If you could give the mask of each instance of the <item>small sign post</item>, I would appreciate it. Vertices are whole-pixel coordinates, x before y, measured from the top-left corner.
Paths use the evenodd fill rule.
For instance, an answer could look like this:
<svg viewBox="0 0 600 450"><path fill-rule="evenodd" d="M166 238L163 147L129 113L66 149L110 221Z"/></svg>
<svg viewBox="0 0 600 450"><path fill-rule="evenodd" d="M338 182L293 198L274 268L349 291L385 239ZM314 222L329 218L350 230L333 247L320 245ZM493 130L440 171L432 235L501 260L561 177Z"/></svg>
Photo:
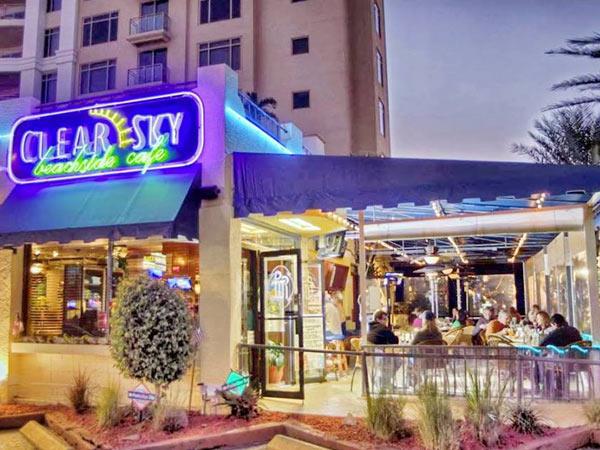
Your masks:
<svg viewBox="0 0 600 450"><path fill-rule="evenodd" d="M142 383L132 390L128 391L128 398L132 401L132 405L138 410L139 414L139 420L141 423L142 414L143 410L150 404L156 400L156 395L149 390L143 383Z"/></svg>

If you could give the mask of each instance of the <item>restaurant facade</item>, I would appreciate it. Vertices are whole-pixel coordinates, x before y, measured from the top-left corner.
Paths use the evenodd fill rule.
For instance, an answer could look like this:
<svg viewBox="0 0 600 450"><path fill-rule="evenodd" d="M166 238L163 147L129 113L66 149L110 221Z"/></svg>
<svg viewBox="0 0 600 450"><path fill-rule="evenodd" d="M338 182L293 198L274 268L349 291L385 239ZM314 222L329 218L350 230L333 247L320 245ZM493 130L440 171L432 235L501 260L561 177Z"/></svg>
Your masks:
<svg viewBox="0 0 600 450"><path fill-rule="evenodd" d="M302 146L302 132L292 124L281 124L239 96L236 73L222 65L199 69L197 84L138 91L41 108L19 99L3 102L2 121L6 126L1 144L8 161L0 188L0 400L61 402L74 374L84 369L98 386L119 379L123 392L135 383L118 375L108 351L109 318L119 283L127 277L150 276L163 280L185 298L197 319L202 338L195 367L176 388L194 394L194 404L199 401L196 383L222 384L229 370L238 368L238 343L259 343L319 349L344 341L327 321L333 310L343 323L343 336L365 337L367 317L375 308L400 304L417 290L405 264L411 251L407 243L427 239L420 247L438 248L436 240L453 243L445 268L416 261L436 276L414 274L427 282L427 300L441 315L439 286L446 282L447 305L477 300L473 282L479 274L469 259L481 253L480 245L461 239L465 236L504 236L508 251L494 276L509 275L515 284L508 301L524 312L533 304L564 314L595 340L600 339L600 318L595 207L600 184L597 169L508 163L313 156ZM330 361L321 355L286 356L273 352L256 355L259 369L255 374L265 395L303 398L305 382L326 380ZM391 268L379 276L367 273L367 256L387 255ZM390 296L388 271L404 281L403 293ZM432 217L419 217L417 206L440 202ZM468 204L477 210L442 210ZM416 215L396 210L411 207Z"/></svg>

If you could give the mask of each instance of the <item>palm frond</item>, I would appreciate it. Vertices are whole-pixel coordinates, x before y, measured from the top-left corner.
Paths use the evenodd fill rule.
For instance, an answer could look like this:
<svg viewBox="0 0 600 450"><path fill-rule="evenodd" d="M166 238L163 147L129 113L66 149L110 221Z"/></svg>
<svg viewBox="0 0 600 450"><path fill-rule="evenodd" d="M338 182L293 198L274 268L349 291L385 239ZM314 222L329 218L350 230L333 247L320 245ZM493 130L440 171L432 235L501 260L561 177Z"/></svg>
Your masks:
<svg viewBox="0 0 600 450"><path fill-rule="evenodd" d="M566 108L585 105L589 105L597 103L600 104L600 96L590 96L588 97L581 97L575 98L571 100L567 100L552 104L546 107L542 111L544 112Z"/></svg>
<svg viewBox="0 0 600 450"><path fill-rule="evenodd" d="M258 102L258 106L262 108L267 107L277 108L277 100L272 97L268 97L263 99L262 99Z"/></svg>
<svg viewBox="0 0 600 450"><path fill-rule="evenodd" d="M600 58L600 48L591 48L575 46L569 46L547 51L546 54L553 54L575 56L584 56L592 58Z"/></svg>
<svg viewBox="0 0 600 450"><path fill-rule="evenodd" d="M576 87L584 89L594 89L600 87L594 85L600 85L600 74L587 74L585 75L577 76L563 81L555 84L550 88L555 91Z"/></svg>
<svg viewBox="0 0 600 450"><path fill-rule="evenodd" d="M591 36L588 36L588 37L568 39L567 42L570 45L582 46L589 45L600 45L600 33L595 33Z"/></svg>

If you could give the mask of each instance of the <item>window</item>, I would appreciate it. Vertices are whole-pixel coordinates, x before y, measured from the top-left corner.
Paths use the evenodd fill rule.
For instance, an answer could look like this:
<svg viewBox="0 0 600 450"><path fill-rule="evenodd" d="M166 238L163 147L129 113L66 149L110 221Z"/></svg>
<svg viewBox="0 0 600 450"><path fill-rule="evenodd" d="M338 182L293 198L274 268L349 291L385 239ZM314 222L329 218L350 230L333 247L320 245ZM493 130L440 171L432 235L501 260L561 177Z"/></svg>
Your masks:
<svg viewBox="0 0 600 450"><path fill-rule="evenodd" d="M167 59L167 48L161 48L159 49L150 50L139 53L139 67L148 66L157 64L161 64L166 67Z"/></svg>
<svg viewBox="0 0 600 450"><path fill-rule="evenodd" d="M201 24L214 22L223 20L227 20L240 17L240 0L200 0L200 22Z"/></svg>
<svg viewBox="0 0 600 450"><path fill-rule="evenodd" d="M84 94L96 92L113 89L115 88L115 77L116 61L115 59L88 64L83 64L81 67L80 84L80 93Z"/></svg>
<svg viewBox="0 0 600 450"><path fill-rule="evenodd" d="M88 46L117 40L118 20L118 11L85 18L83 24L83 39L82 46Z"/></svg>
<svg viewBox="0 0 600 450"><path fill-rule="evenodd" d="M376 62L377 78L378 82L382 87L384 84L384 67L383 58L379 50L377 48L376 53Z"/></svg>
<svg viewBox="0 0 600 450"><path fill-rule="evenodd" d="M307 37L303 37L299 38L296 38L292 39L292 53L293 55L310 53L309 52L309 38Z"/></svg>
<svg viewBox="0 0 600 450"><path fill-rule="evenodd" d="M56 71L48 73L42 74L41 89L41 104L56 102L57 75Z"/></svg>
<svg viewBox="0 0 600 450"><path fill-rule="evenodd" d="M379 132L381 136L385 136L386 135L385 114L385 106L383 102L379 98L378 103L378 110L379 128Z"/></svg>
<svg viewBox="0 0 600 450"><path fill-rule="evenodd" d="M291 95L293 95L293 109L297 109L308 108L310 107L310 92L308 91L298 91L300 92L295 92Z"/></svg>
<svg viewBox="0 0 600 450"><path fill-rule="evenodd" d="M138 56L138 63L139 67L135 70L128 73L128 85L139 84L154 82L166 81L167 65L167 48L161 48L142 52Z"/></svg>
<svg viewBox="0 0 600 450"><path fill-rule="evenodd" d="M154 0L152 1L145 2L141 4L141 15L146 16L163 13L166 14L168 13L168 0Z"/></svg>
<svg viewBox="0 0 600 450"><path fill-rule="evenodd" d="M241 65L240 60L240 37L231 39L200 44L199 49L199 66L202 67L224 63L229 65L234 70L239 70Z"/></svg>
<svg viewBox="0 0 600 450"><path fill-rule="evenodd" d="M47 0L47 5L46 11L49 12L57 11L61 9L61 0Z"/></svg>
<svg viewBox="0 0 600 450"><path fill-rule="evenodd" d="M59 45L59 27L56 28L46 29L44 35L44 42L43 57L50 57L55 55L58 49Z"/></svg>
<svg viewBox="0 0 600 450"><path fill-rule="evenodd" d="M381 37L381 13L379 5L375 2L373 4L372 10L373 8L373 14L374 28L378 36Z"/></svg>

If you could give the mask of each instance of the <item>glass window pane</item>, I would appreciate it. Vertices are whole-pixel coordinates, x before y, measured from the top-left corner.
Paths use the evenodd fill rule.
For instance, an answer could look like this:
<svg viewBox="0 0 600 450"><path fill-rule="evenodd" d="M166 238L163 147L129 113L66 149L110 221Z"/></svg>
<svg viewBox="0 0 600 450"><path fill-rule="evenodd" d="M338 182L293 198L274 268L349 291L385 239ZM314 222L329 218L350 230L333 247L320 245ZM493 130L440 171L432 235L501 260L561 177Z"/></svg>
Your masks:
<svg viewBox="0 0 600 450"><path fill-rule="evenodd" d="M307 37L301 37L303 38L298 38L292 39L292 52L294 55L298 54L302 54L309 53L309 38Z"/></svg>
<svg viewBox="0 0 600 450"><path fill-rule="evenodd" d="M102 20L93 24L92 28L91 45L100 43L107 42L109 37L109 20Z"/></svg>
<svg viewBox="0 0 600 450"><path fill-rule="evenodd" d="M118 16L116 17L111 18L110 23L110 41L114 41L117 40L118 24Z"/></svg>
<svg viewBox="0 0 600 450"><path fill-rule="evenodd" d="M152 1L148 2L142 3L141 8L141 15L143 16L150 15L155 13L155 1Z"/></svg>
<svg viewBox="0 0 600 450"><path fill-rule="evenodd" d="M169 6L168 0L158 0L156 3L156 13L162 13L167 14L168 12L168 4Z"/></svg>
<svg viewBox="0 0 600 450"><path fill-rule="evenodd" d="M214 65L223 63L228 64L230 63L229 58L229 48L225 47L216 49L212 49L210 53L210 65Z"/></svg>
<svg viewBox="0 0 600 450"><path fill-rule="evenodd" d="M116 66L113 63L108 69L108 76L107 89L114 89L115 87Z"/></svg>
<svg viewBox="0 0 600 450"><path fill-rule="evenodd" d="M208 23L208 0L201 0L200 7L200 22L201 24L206 23Z"/></svg>
<svg viewBox="0 0 600 450"><path fill-rule="evenodd" d="M147 66L152 64L153 62L153 52L151 51L146 51L139 54L139 66Z"/></svg>
<svg viewBox="0 0 600 450"><path fill-rule="evenodd" d="M102 69L92 69L90 72L90 83L89 92L96 92L106 90L107 82L107 72L106 68Z"/></svg>
<svg viewBox="0 0 600 450"><path fill-rule="evenodd" d="M209 64L208 55L208 51L206 50L202 50L200 51L199 62L199 66L201 67L208 66Z"/></svg>
<svg viewBox="0 0 600 450"><path fill-rule="evenodd" d="M236 45L232 47L231 52L231 65L230 65L233 70L239 70L241 66L240 55L240 45Z"/></svg>
<svg viewBox="0 0 600 450"><path fill-rule="evenodd" d="M293 93L293 108L295 109L306 108L310 107L310 96L309 91L300 91L302 92L297 92Z"/></svg>
<svg viewBox="0 0 600 450"><path fill-rule="evenodd" d="M222 20L226 20L230 18L230 0L210 0L210 21L212 22Z"/></svg>
<svg viewBox="0 0 600 450"><path fill-rule="evenodd" d="M161 48L163 49L158 49L154 50L154 57L153 64L163 64L163 66L166 66L167 62L167 49L165 48Z"/></svg>
<svg viewBox="0 0 600 450"><path fill-rule="evenodd" d="M231 5L232 10L231 17L234 18L239 18L241 14L240 11L240 0L232 0L232 7Z"/></svg>
<svg viewBox="0 0 600 450"><path fill-rule="evenodd" d="M80 93L84 94L88 92L88 82L89 72L82 66L81 74L80 79Z"/></svg>

